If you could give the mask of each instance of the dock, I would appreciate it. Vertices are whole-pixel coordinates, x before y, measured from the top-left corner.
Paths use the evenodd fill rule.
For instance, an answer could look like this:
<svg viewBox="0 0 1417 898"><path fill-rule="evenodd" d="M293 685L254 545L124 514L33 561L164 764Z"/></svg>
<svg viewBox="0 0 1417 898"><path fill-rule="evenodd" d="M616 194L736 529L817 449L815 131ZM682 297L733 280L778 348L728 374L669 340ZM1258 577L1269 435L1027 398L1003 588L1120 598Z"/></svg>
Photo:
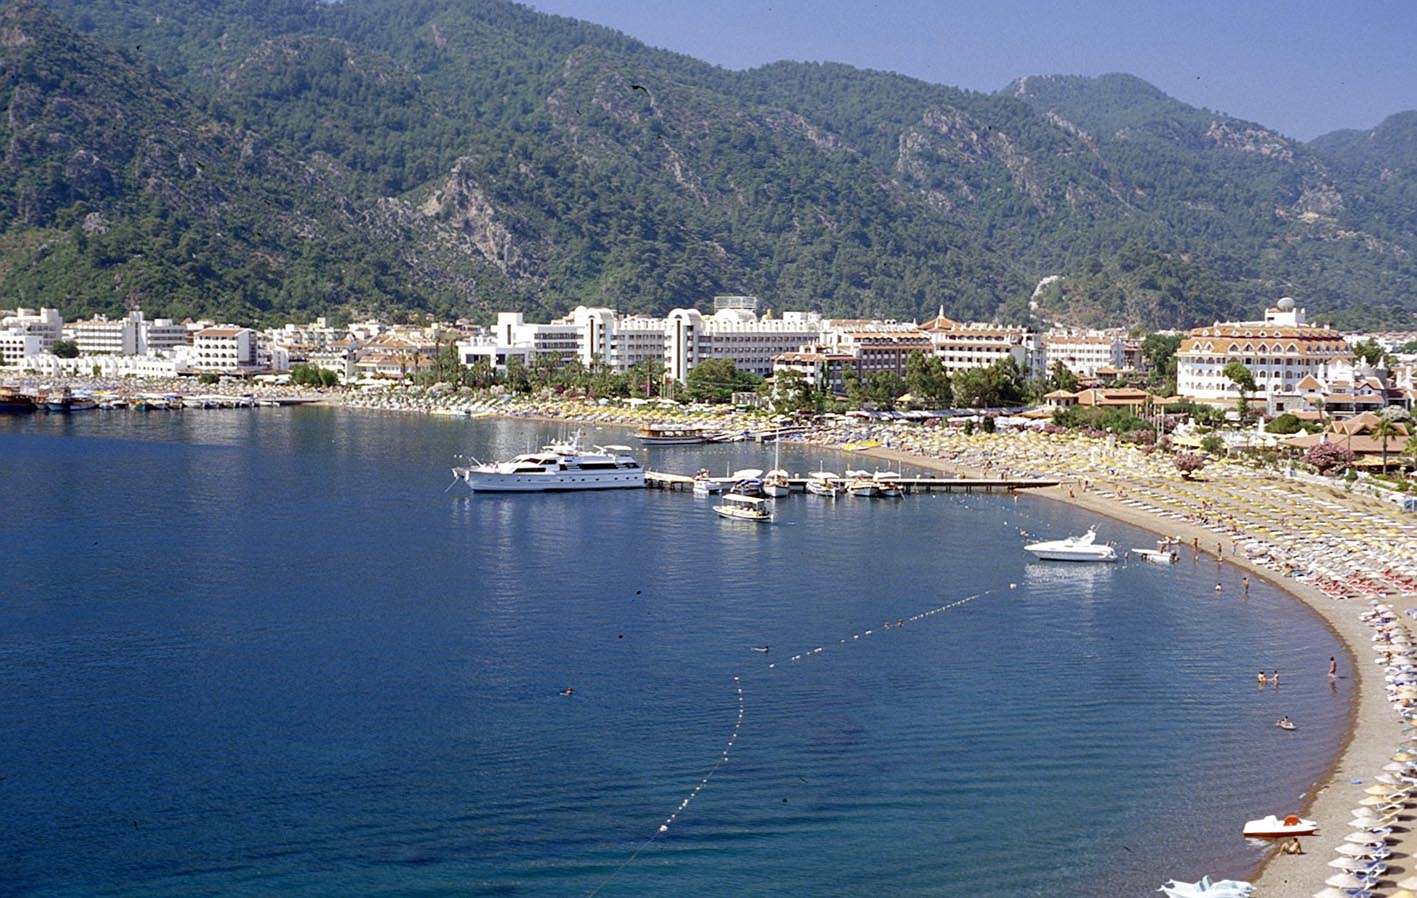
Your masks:
<svg viewBox="0 0 1417 898"><path fill-rule="evenodd" d="M961 478L939 477L896 477L891 480L907 492L1008 492L1057 486L1061 482L1057 480L1026 478ZM657 489L676 491L691 491L694 480L692 476L661 472L645 471L646 486ZM789 477L789 486L792 492L805 492L807 477ZM735 480L729 477L711 477L711 481L730 486Z"/></svg>

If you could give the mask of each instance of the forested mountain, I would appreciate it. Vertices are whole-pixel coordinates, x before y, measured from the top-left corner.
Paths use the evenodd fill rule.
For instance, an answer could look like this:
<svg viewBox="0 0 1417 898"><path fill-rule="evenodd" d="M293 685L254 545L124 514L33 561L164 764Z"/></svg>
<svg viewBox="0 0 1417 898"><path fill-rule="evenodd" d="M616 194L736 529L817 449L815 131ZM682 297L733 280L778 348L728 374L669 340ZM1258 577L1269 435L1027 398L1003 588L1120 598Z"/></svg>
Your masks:
<svg viewBox="0 0 1417 898"><path fill-rule="evenodd" d="M1304 145L1250 123L1186 106L1132 77L1027 77L992 96L839 65L780 63L739 74L645 46L613 31L494 0L289 0L210 3L205 0L13 0L0 7L0 92L6 153L0 172L0 305L58 305L69 315L141 306L153 314L206 314L243 320L399 311L478 316L512 306L542 317L585 302L650 313L703 302L715 292L753 292L774 308L815 308L831 314L929 318L941 304L955 317L1179 326L1253 313L1266 300L1292 293L1315 314L1350 323L1407 322L1417 307L1416 112L1394 117L1370 133L1340 132Z"/></svg>

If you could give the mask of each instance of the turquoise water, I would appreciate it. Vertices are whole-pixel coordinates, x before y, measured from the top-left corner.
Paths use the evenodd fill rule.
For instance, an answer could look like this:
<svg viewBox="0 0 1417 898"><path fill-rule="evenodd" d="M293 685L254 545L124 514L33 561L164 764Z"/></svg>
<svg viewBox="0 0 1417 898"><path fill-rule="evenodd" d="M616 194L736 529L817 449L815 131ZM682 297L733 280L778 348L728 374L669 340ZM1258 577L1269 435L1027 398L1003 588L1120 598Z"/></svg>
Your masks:
<svg viewBox="0 0 1417 898"><path fill-rule="evenodd" d="M1261 853L1238 836L1245 818L1291 811L1337 750L1351 699L1349 680L1324 676L1338 643L1303 607L1257 579L1244 599L1238 573L1206 556L1171 567L1030 562L1019 534L1071 535L1094 523L1121 547L1151 545L1151 535L1041 499L933 494L874 501L793 496L778 503L779 523L766 527L718 520L708 499L649 491L487 497L447 487L455 454L502 458L557 435L551 426L305 409L0 417L0 529L11 564L0 604L0 892L31 896L354 896L1149 895L1164 878L1249 874ZM650 450L653 469L771 467L770 449L741 445ZM795 471L846 467L841 456L786 444L782 464ZM1280 690L1255 687L1259 667L1284 671ZM1272 727L1282 713L1301 723L1295 734Z"/></svg>

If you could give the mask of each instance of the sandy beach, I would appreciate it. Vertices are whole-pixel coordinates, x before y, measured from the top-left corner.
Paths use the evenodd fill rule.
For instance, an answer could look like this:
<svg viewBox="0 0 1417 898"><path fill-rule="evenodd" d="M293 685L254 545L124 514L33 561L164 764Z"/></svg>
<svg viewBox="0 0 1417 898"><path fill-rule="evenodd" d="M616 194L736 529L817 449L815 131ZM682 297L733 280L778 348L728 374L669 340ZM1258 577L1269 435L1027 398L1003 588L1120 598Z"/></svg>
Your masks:
<svg viewBox="0 0 1417 898"><path fill-rule="evenodd" d="M1340 674L1358 679L1350 736L1327 776L1309 793L1303 806L1257 809L1256 814L1299 812L1321 824L1317 835L1303 839L1305 854L1283 855L1275 847L1256 878L1256 896L1286 898L1314 895L1325 888L1325 880L1339 871L1328 863L1338 857L1354 813L1404 741L1405 723L1385 690L1384 668L1375 663L1376 620L1363 620L1378 604L1391 604L1395 612L1417 603L1417 592L1395 585L1395 580L1353 578L1345 591L1339 587L1346 564L1364 561L1376 572L1399 566L1407 570L1417 555L1416 529L1391 505L1345 493L1340 486L1320 486L1229 463L1210 466L1194 481L1184 481L1160 455L1154 461L1135 449L1109 449L1099 441L1063 436L1025 435L926 436L899 431L866 435L884 444L854 454L969 476L1040 474L1064 479L1063 485L1027 492L1047 500L1069 502L1178 540L1182 554L1200 550L1276 584L1315 611L1347 646L1347 657L1339 660ZM1386 839L1393 852L1374 894L1391 894L1417 870L1412 859L1411 810L1403 808ZM1158 871L1158 882L1180 872ZM839 435L825 435L819 440L832 443ZM1341 555L1335 545L1355 546ZM1366 534L1352 525L1368 522Z"/></svg>

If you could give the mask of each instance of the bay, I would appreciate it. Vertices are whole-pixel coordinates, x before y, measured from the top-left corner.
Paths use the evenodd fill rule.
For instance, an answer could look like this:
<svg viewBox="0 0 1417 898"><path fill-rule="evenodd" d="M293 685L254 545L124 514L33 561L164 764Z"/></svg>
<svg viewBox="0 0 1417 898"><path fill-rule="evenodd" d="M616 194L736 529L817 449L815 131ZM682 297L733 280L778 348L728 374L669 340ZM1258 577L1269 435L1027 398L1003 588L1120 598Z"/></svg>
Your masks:
<svg viewBox="0 0 1417 898"><path fill-rule="evenodd" d="M309 408L0 418L0 531L11 566L0 607L0 878L18 895L609 895L1144 895L1166 878L1249 874L1263 851L1238 836L1245 818L1292 811L1338 751L1351 703L1350 681L1324 675L1340 645L1316 617L1275 587L1253 579L1246 599L1237 572L1206 556L1167 568L1134 563L1092 567L1030 561L1022 543L1098 527L1121 548L1152 545L1151 534L1037 498L930 494L876 501L795 496L779 501L776 525L720 521L706 499L658 491L492 496L447 488L456 455L501 459L559 436L562 427L529 421L461 420ZM647 450L652 469L771 467L771 449L735 445ZM841 454L785 443L782 466L798 471L847 466ZM1256 688L1257 669L1282 670L1282 688ZM598 442L627 442L623 430L592 430ZM1294 734L1272 726L1284 714L1301 723Z"/></svg>

